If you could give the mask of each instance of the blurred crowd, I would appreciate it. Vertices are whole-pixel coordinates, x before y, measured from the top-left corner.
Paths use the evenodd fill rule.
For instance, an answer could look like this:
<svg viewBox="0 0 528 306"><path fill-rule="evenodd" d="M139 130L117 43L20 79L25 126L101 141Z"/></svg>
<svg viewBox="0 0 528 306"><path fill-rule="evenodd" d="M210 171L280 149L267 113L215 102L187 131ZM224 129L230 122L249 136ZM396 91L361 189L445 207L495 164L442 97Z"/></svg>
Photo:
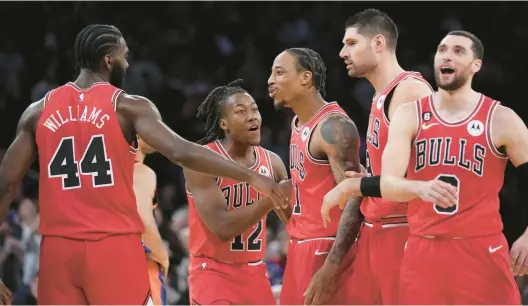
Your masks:
<svg viewBox="0 0 528 306"><path fill-rule="evenodd" d="M162 2L1 2L0 7L0 27L10 30L0 32L0 120L3 132L0 136L0 148L6 148L13 138L18 117L30 102L40 99L47 91L76 77L76 72L72 64L73 44L76 33L89 23L115 24L122 31L130 49L129 64L124 88L128 93L146 96L155 102L167 124L185 138L195 141L203 136L204 123L196 120L197 107L210 90L238 78L244 79L242 86L250 92L258 103L263 117L262 145L278 154L287 163L291 111L276 112L267 96L267 80L273 58L284 49L291 47L309 47L320 53L328 69L327 84L327 100L338 101L356 123L361 134L365 135L373 89L366 80L348 78L343 63L339 56L344 23L349 15L373 5L354 2L326 2ZM399 26L398 58L404 69L419 71L433 84L432 58L439 40L450 30L462 29L471 31L481 38L486 48L483 68L475 82L475 88L501 101L518 112L522 118L527 118L528 112L523 106L524 67L518 63L528 36L528 20L522 15L528 8L528 4L520 2L412 3L375 3L375 7L388 13ZM8 220L0 225L0 274L3 280L15 293L15 304L35 304L40 238L38 231L38 167L36 163L26 177L11 207ZM187 206L181 168L171 164L158 153L146 158L146 163L157 172L160 201L155 213L161 234L171 252L168 299L171 304L188 304L187 270L188 254ZM510 243L522 233L527 224L524 195L518 192L519 183L512 174L510 164L501 198L505 232ZM272 215L269 219L267 263L270 281L279 292L286 257L287 236L279 220ZM519 280L524 295L528 295L528 287Z"/></svg>

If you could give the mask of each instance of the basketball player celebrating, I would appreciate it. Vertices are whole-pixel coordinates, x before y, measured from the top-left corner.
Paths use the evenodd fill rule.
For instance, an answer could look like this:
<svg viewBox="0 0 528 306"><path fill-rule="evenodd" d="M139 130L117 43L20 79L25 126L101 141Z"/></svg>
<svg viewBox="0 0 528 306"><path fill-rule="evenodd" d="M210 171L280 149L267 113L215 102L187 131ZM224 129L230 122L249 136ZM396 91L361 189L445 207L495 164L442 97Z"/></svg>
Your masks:
<svg viewBox="0 0 528 306"><path fill-rule="evenodd" d="M9 205L21 180L38 152L40 168L39 192L40 202L40 231L42 235L38 297L38 304L144 304L150 300L150 288L144 251L140 242L144 227L138 213L133 188L133 174L136 148L130 146L137 134L150 145L174 162L197 171L249 182L258 190L272 197L277 203L288 204L275 181L219 156L207 149L184 140L164 125L154 104L145 98L128 96L120 88L128 65L126 59L128 49L120 31L113 26L92 24L86 27L77 36L74 47L75 59L81 71L77 80L52 90L41 100L30 105L22 115L18 125L16 137L6 153L0 168L0 222L5 219Z"/></svg>
<svg viewBox="0 0 528 306"><path fill-rule="evenodd" d="M189 249L190 253L189 276L190 300L192 305L228 304L258 304L265 305L276 304L263 260L266 247L266 216L273 207L269 198L265 198L249 184L221 177L216 178L185 169L185 174L190 212L189 219ZM211 92L199 108L198 117L207 117L206 136L199 142L223 157L241 164L253 171L269 176L277 181L288 180L286 168L280 158L275 154L259 146L261 118L257 105L252 97L239 85L240 79L225 86L218 87ZM279 215L286 224L292 210L280 210ZM282 183L285 192L291 189L290 180Z"/></svg>
<svg viewBox="0 0 528 306"><path fill-rule="evenodd" d="M473 34L463 31L450 32L440 43L435 56L434 67L438 91L432 95L401 107L394 114L383 159L381 189L383 197L390 200L409 202L408 211L410 234L402 262L400 284L400 304L520 304L520 295L509 266L507 241L502 233L502 222L499 213L499 192L502 186L507 159L511 160L525 180L528 167L528 130L516 113L492 99L474 91L471 87L473 77L481 68L484 48L480 40ZM522 250L524 237L515 247Z"/></svg>
<svg viewBox="0 0 528 306"><path fill-rule="evenodd" d="M391 18L384 13L374 9L368 9L350 17L346 23L342 49L339 55L345 62L350 77L366 77L374 87L376 91L371 108L367 137L367 171L369 176L362 181L361 192L364 197L360 207L365 219L364 224L360 232L350 281L355 285L349 288L352 301L359 304L397 304L399 271L405 243L408 236L408 230L405 205L384 200L379 197L379 176L381 172L381 160L388 136L389 123L397 107L403 104L431 94L432 90L428 83L418 73L404 71L398 63L396 56L398 33L397 27ZM313 277L305 299L306 304L324 304L333 294L332 280L339 270L341 262L351 247L355 239L354 232L349 230L351 220L355 219L355 207L346 207L341 218L335 243L323 266ZM323 205L321 210L324 220L330 221L329 210L336 206Z"/></svg>
<svg viewBox="0 0 528 306"><path fill-rule="evenodd" d="M290 171L293 187L293 213L287 228L290 239L288 254L280 300L280 304L303 304L305 292L312 276L323 264L326 256L334 243L337 230L337 221L326 227L321 220L320 212L323 196L345 177L345 171L352 169L359 171L360 167L358 154L359 138L356 127L337 103L328 103L323 100L326 74L326 68L319 54L312 50L304 48L293 48L283 52L276 57L272 67L272 72L268 81L270 94L276 107L286 106L292 109L296 115L292 123L292 132L290 146ZM355 235L358 231L360 223L359 206L361 198L353 198L348 204L355 209L350 221L355 225ZM343 286L344 293L336 295L335 304L347 304L348 286ZM330 212L333 219L338 220L342 211L337 208ZM351 261L352 255L346 258Z"/></svg>
<svg viewBox="0 0 528 306"><path fill-rule="evenodd" d="M153 211L157 206L156 181L156 174L151 168L144 164L144 160L147 155L156 152L138 136L138 149L136 153L133 184L139 213L145 227L145 231L142 236L142 238L147 256L147 261L151 292L154 305L162 305L166 304L165 295L164 278L167 274L169 266L169 256L161 238L154 216Z"/></svg>

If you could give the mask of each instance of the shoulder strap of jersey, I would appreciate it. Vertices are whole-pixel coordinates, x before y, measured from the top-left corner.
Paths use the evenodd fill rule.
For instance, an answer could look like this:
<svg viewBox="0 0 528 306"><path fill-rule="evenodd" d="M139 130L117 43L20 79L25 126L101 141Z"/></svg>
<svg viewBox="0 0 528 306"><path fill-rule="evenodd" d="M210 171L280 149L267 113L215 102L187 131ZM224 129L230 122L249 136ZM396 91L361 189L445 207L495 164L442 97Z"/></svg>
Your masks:
<svg viewBox="0 0 528 306"><path fill-rule="evenodd" d="M43 108L45 108L47 103L49 100L51 96L52 92L53 92L57 89L59 88L54 88L56 89L53 89L49 91L45 94L43 104Z"/></svg>
<svg viewBox="0 0 528 306"><path fill-rule="evenodd" d="M350 119L346 112L336 103L327 108L324 112L321 112L317 119L312 123L313 127L317 126L322 120L330 116L336 115L340 115L346 117L344 118Z"/></svg>
<svg viewBox="0 0 528 306"><path fill-rule="evenodd" d="M115 112L117 109L117 100L119 96L121 93L125 93L124 90L118 88L117 87L112 95L111 102L113 106Z"/></svg>
<svg viewBox="0 0 528 306"><path fill-rule="evenodd" d="M265 165L270 171L270 176L272 179L276 179L275 178L274 170L269 150L262 148L264 147L258 146L257 147L260 152L261 150L261 155L265 157L264 158L261 163Z"/></svg>
<svg viewBox="0 0 528 306"><path fill-rule="evenodd" d="M429 95L431 96L424 97L415 101L416 109L417 123L417 127L416 134L414 138L416 139L420 133L422 129L422 126L425 121L429 121L432 117L431 108L431 100L433 95Z"/></svg>
<svg viewBox="0 0 528 306"><path fill-rule="evenodd" d="M488 146L492 152L497 158L506 159L508 158L506 154L502 153L496 146L493 140L492 134L493 130L492 131L493 125L493 116L497 108L497 107L501 105L501 101L494 100L486 96L484 99L485 106L482 107L487 107L485 126L485 130L486 138Z"/></svg>

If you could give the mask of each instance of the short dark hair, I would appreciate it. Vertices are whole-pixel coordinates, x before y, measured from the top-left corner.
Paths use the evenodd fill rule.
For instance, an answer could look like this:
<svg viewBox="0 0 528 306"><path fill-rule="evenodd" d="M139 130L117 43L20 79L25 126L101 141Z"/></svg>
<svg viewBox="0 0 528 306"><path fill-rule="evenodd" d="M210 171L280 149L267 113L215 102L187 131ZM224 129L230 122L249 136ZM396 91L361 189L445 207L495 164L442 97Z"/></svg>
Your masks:
<svg viewBox="0 0 528 306"><path fill-rule="evenodd" d="M207 135L196 143L201 144L206 144L219 139L223 139L225 136L224 132L221 128L219 123L221 116L221 112L225 101L231 96L238 93L246 93L248 92L239 85L244 81L242 79L238 79L226 85L217 87L211 91L202 103L198 108L197 118L206 118L206 125L205 130Z"/></svg>
<svg viewBox="0 0 528 306"><path fill-rule="evenodd" d="M383 35L386 38L388 47L395 51L397 46L397 42L399 34L397 26L391 18L385 13L376 9L370 8L350 16L345 25L345 28L357 27L358 33L372 37L379 34Z"/></svg>
<svg viewBox="0 0 528 306"><path fill-rule="evenodd" d="M290 48L285 51L294 56L297 60L296 67L299 72L304 71L310 71L312 74L312 84L319 93L324 97L326 94L325 86L327 69L320 55L315 51L311 49L307 48Z"/></svg>
<svg viewBox="0 0 528 306"><path fill-rule="evenodd" d="M74 46L74 57L77 68L82 69L88 69L92 71L98 71L104 56L110 52L119 45L120 38L123 37L119 29L112 25L92 24L86 27L79 32L76 38Z"/></svg>
<svg viewBox="0 0 528 306"><path fill-rule="evenodd" d="M447 36L451 35L456 36L462 36L467 38L471 40L472 44L471 48L474 54L475 58L482 60L484 55L484 48L483 44L479 38L475 35L467 31L460 30L456 30L448 33Z"/></svg>

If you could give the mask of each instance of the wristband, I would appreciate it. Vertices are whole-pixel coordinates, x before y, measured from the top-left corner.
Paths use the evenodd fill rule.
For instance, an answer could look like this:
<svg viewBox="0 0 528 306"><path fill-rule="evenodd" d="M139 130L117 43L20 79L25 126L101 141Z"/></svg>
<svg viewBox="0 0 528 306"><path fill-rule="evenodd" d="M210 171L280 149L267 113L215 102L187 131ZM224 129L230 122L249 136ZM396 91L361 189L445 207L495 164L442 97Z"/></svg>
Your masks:
<svg viewBox="0 0 528 306"><path fill-rule="evenodd" d="M370 177L362 177L360 183L360 191L363 196L372 197L376 197L381 198L380 181L380 176L374 176Z"/></svg>

